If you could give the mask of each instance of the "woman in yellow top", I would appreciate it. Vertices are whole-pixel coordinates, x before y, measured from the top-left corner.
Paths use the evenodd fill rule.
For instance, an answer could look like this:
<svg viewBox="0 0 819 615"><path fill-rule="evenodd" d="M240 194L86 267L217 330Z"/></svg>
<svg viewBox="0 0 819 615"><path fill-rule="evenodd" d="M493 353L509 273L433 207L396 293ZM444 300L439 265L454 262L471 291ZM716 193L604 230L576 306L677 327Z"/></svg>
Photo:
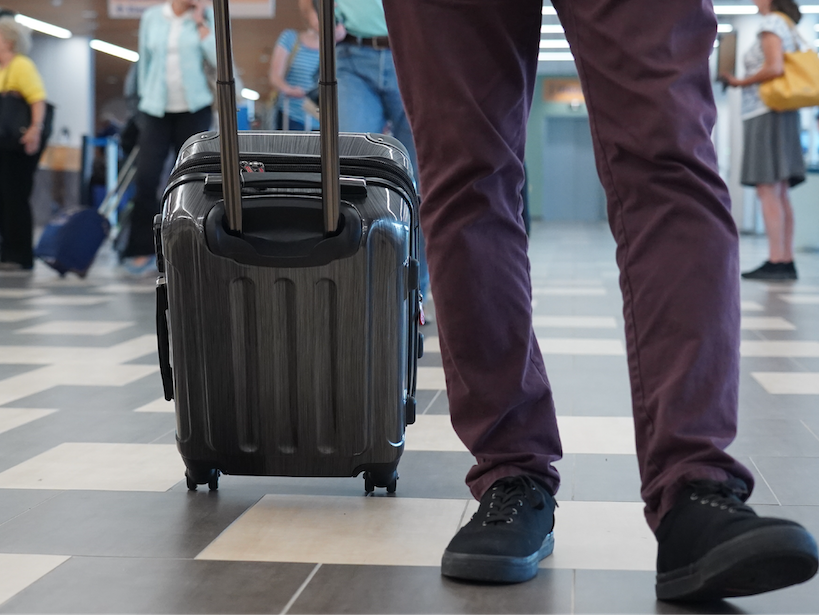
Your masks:
<svg viewBox="0 0 819 615"><path fill-rule="evenodd" d="M30 47L30 33L11 17L1 17L0 22L0 93L14 92L18 94L29 104L31 111L31 123L21 136L20 141L21 148L8 149L0 148L0 270L30 270L33 266L32 230L32 215L29 201L33 186L33 180L39 157L43 124L46 108L46 94L42 80L34 64L26 55Z"/></svg>

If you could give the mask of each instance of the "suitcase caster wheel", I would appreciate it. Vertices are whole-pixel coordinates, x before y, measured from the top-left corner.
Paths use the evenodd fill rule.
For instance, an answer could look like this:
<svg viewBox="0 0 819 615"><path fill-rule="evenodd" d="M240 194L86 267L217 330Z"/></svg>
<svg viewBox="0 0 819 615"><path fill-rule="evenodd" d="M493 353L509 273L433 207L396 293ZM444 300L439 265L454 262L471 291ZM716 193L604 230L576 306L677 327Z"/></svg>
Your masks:
<svg viewBox="0 0 819 615"><path fill-rule="evenodd" d="M186 471L185 475L187 487L189 491L196 491L197 489L197 483L191 478L187 472Z"/></svg>
<svg viewBox="0 0 819 615"><path fill-rule="evenodd" d="M393 494L396 492L397 486L397 477L396 477L387 485L386 489L388 494Z"/></svg>
<svg viewBox="0 0 819 615"><path fill-rule="evenodd" d="M373 493L375 489L375 483L373 478L370 472L365 472L364 476L365 486L365 492L368 494Z"/></svg>
<svg viewBox="0 0 819 615"><path fill-rule="evenodd" d="M219 480L219 476L220 474L218 470L214 469L207 483L210 491L214 491L218 490Z"/></svg>

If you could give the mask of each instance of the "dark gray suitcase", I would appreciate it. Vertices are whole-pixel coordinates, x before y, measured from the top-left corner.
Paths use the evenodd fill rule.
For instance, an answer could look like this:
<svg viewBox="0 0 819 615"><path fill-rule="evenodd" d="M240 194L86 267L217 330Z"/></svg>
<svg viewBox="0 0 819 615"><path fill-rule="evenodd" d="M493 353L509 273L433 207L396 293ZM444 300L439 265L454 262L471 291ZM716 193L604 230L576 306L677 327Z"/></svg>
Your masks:
<svg viewBox="0 0 819 615"><path fill-rule="evenodd" d="M183 147L166 190L162 215L157 217L159 351L166 397L175 399L178 447L186 465L189 489L203 483L217 489L219 474L298 476L355 476L364 471L366 492L382 486L393 493L407 425L414 421L417 359L423 348L418 329L417 201L408 154L396 140L382 135L338 134L333 82L333 45L322 51L322 75L329 109L323 109L322 133L242 132L236 139L235 114L223 113L219 133L196 135ZM226 0L216 2L219 69L232 66ZM236 98L229 92L219 97L222 110ZM332 11L321 16L332 29ZM233 75L221 75L222 87L230 83Z"/></svg>

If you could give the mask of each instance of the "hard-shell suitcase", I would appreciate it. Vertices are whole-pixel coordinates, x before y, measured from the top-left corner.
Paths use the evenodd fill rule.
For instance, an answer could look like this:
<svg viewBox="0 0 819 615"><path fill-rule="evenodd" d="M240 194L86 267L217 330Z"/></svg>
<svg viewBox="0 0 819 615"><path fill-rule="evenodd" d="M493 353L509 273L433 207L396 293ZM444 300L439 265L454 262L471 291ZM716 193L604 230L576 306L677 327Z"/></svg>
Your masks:
<svg viewBox="0 0 819 615"><path fill-rule="evenodd" d="M406 425L414 421L417 359L423 348L418 328L417 198L406 151L396 140L382 135L338 133L331 1L322 6L322 64L322 133L235 132L235 114L220 113L220 134L206 133L191 138L182 149L170 179L156 227L158 264L157 305L160 362L167 399L175 398L178 447L186 465L188 488L205 483L215 490L219 474L298 476L355 476L364 471L366 492L380 486L394 492ZM215 2L221 109L233 100L227 0Z"/></svg>

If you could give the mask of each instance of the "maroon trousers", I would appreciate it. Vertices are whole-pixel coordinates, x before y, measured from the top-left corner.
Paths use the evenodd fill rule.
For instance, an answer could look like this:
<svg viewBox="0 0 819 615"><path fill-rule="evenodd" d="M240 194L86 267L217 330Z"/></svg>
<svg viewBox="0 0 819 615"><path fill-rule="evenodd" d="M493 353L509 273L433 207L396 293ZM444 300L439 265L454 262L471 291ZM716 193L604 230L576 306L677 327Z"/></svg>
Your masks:
<svg viewBox="0 0 819 615"><path fill-rule="evenodd" d="M715 39L716 21L710 0L661 3L651 0L553 0L577 63L589 112L598 171L607 195L609 220L617 245L642 492L649 524L654 530L684 483L697 478L740 478L753 488L752 474L724 451L736 434L740 319L737 232L731 216L728 192L719 175L710 135L716 117L707 63ZM530 275L521 199L525 137L538 59L542 0L384 0L399 82L417 148L420 179L425 198L421 211L453 426L476 460L466 482L477 499L499 477L524 473L538 476L556 493L560 478L552 464L562 456L552 392L532 327Z"/></svg>

